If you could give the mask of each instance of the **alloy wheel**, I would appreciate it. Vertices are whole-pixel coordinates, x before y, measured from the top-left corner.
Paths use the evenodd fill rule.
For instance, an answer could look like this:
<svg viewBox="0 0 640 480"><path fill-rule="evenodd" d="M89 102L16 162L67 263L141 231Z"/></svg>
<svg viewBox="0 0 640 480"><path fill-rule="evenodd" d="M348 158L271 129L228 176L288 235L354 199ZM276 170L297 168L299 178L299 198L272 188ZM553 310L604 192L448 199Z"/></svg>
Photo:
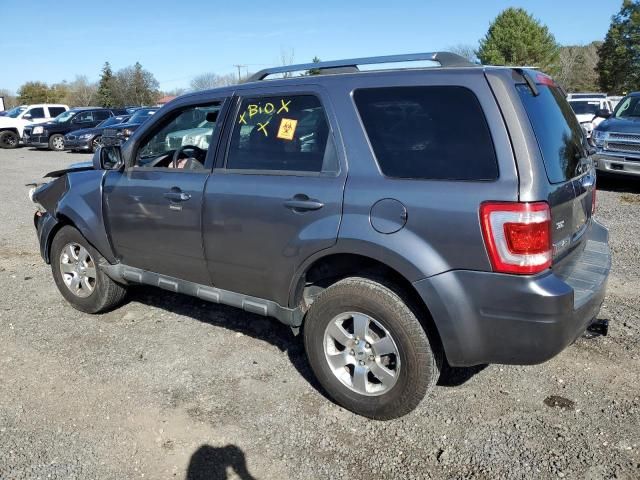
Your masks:
<svg viewBox="0 0 640 480"><path fill-rule="evenodd" d="M62 250L59 261L61 273L65 284L70 291L78 297L85 298L91 295L95 289L97 280L95 263L93 259L86 248L76 243L68 243Z"/></svg>
<svg viewBox="0 0 640 480"><path fill-rule="evenodd" d="M396 344L390 333L380 322L368 315L357 312L346 312L333 318L326 327L323 342L325 357L332 372L341 383L353 391L363 395L374 396L386 393L396 384L400 371L400 355Z"/></svg>

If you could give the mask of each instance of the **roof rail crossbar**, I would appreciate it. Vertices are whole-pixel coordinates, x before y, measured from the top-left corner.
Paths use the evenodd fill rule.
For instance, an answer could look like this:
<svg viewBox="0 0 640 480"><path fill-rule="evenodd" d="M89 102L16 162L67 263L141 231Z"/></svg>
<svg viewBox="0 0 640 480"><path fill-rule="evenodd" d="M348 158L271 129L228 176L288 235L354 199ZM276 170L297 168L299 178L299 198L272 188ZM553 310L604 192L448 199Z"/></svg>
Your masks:
<svg viewBox="0 0 640 480"><path fill-rule="evenodd" d="M397 63L417 61L433 61L438 63L443 67L467 67L476 65L460 55L448 52L428 52L424 53L393 55L349 59L273 67L261 70L250 77L247 81L258 81L263 80L267 77L274 74L286 73L309 70L318 70L324 73L334 73L353 72L358 71L358 65L370 65L390 63Z"/></svg>

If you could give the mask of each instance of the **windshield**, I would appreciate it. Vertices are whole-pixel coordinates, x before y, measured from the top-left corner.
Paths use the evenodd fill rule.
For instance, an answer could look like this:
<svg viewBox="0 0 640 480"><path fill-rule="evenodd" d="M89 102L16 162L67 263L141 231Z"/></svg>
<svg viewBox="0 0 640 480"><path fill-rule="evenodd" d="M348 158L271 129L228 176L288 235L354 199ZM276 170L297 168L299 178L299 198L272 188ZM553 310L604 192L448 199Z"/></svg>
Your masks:
<svg viewBox="0 0 640 480"><path fill-rule="evenodd" d="M616 109L614 114L615 118L621 118L640 117L640 96L635 96L633 97L628 97L620 101Z"/></svg>
<svg viewBox="0 0 640 480"><path fill-rule="evenodd" d="M148 110L137 110L131 117L129 121L129 123L142 123L147 119L154 114L156 110L150 110L146 109Z"/></svg>
<svg viewBox="0 0 640 480"><path fill-rule="evenodd" d="M116 117L111 117L98 124L97 127L105 127L121 123L127 120L130 117L124 116L114 116Z"/></svg>
<svg viewBox="0 0 640 480"><path fill-rule="evenodd" d="M53 118L52 122L57 123L62 123L66 122L76 115L77 112L69 110L59 115L54 119Z"/></svg>
<svg viewBox="0 0 640 480"><path fill-rule="evenodd" d="M21 113L25 111L27 107L21 106L13 108L6 113L6 116L12 118L17 118L20 114Z"/></svg>
<svg viewBox="0 0 640 480"><path fill-rule="evenodd" d="M596 111L600 108L600 101L569 101L569 105L570 104L573 110L577 115L586 114L591 114L595 115Z"/></svg>

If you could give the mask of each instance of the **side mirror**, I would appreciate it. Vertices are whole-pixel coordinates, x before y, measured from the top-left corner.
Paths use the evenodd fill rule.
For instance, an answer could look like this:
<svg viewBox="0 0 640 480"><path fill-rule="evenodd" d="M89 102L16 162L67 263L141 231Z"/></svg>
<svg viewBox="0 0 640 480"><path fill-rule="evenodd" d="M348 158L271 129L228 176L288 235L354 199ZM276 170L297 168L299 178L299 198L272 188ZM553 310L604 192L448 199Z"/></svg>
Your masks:
<svg viewBox="0 0 640 480"><path fill-rule="evenodd" d="M23 115L22 119L26 120L30 120L32 119L32 115L28 113L24 115Z"/></svg>
<svg viewBox="0 0 640 480"><path fill-rule="evenodd" d="M609 118L612 114L608 109L598 109L595 113L595 117L603 118L605 119Z"/></svg>
<svg viewBox="0 0 640 480"><path fill-rule="evenodd" d="M96 152L93 159L94 168L101 170L120 170L124 167L124 163L120 146L101 146Z"/></svg>

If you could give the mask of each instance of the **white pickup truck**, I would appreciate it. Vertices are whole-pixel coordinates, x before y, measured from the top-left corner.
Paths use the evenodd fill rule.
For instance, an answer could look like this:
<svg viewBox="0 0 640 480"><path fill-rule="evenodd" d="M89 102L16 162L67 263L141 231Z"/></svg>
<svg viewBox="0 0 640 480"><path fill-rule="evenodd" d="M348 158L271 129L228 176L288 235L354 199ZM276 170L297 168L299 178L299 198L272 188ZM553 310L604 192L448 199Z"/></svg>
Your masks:
<svg viewBox="0 0 640 480"><path fill-rule="evenodd" d="M583 128L588 138L590 138L593 131L604 118L596 116L596 113L606 111L610 113L614 110L611 103L606 97L595 96L591 97L587 96L581 96L577 98L574 96L568 98L569 103L573 110L580 124Z"/></svg>
<svg viewBox="0 0 640 480"><path fill-rule="evenodd" d="M44 122L56 117L70 108L66 105L58 104L36 104L32 105L25 105L16 107L8 111L5 115L0 117L0 148L17 148L23 135L23 130L25 126L34 124Z"/></svg>

